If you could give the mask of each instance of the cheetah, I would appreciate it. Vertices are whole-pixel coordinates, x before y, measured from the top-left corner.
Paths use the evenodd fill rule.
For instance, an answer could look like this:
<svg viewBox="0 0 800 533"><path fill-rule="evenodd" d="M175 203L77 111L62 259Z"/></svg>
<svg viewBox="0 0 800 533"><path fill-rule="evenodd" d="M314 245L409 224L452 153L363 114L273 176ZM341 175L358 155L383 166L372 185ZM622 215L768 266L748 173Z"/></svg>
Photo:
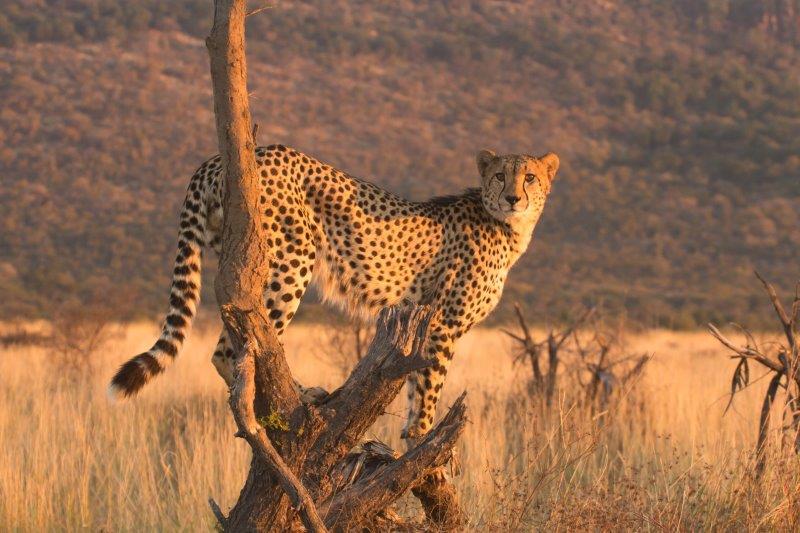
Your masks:
<svg viewBox="0 0 800 533"><path fill-rule="evenodd" d="M464 193L417 202L408 201L281 144L256 148L257 170L260 176L260 213L267 246L272 250L271 276L264 290L264 305L279 337L289 325L309 284L314 282L324 300L337 305L352 316L373 317L383 308L406 301L433 306L434 311L427 348L434 365L408 377L409 412L403 436L410 439L425 435L432 426L436 406L453 354L453 344L494 309L499 301L508 272L529 245L559 167L559 158L552 152L539 157L524 155L498 155L486 149L476 154L481 187L465 189ZM187 335L200 298L202 250L206 247L220 253L224 178L220 155L204 162L191 178L180 218L180 231L166 318L158 341L148 350L123 364L111 381L110 393L129 398L173 362ZM221 377L230 385L233 378L233 349L224 330L211 359Z"/></svg>

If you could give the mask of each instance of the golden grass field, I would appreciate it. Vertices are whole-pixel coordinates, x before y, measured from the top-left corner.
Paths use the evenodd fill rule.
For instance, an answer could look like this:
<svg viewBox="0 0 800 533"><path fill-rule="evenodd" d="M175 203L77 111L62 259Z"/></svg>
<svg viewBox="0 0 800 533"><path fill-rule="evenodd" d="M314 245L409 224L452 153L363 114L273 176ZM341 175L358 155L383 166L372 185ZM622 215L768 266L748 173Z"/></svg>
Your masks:
<svg viewBox="0 0 800 533"><path fill-rule="evenodd" d="M763 380L737 397L733 409L723 416L733 365L717 342L706 333L645 332L629 335L629 351L656 354L639 383L607 412L594 413L571 402L572 394L562 393L557 405L548 410L524 394L529 367L513 364L509 340L497 330L477 329L461 340L444 393L442 409L466 388L470 421L458 447L463 474L456 478L473 531L586 530L798 530L800 526L800 461L788 454L774 453L762 481L752 479L752 455ZM123 327L96 358L93 371L61 371L46 348L17 345L0 351L0 531L211 531L215 523L206 502L212 495L226 511L235 501L247 470L249 448L235 437L224 388L209 361L217 328L195 329L177 363L133 402L109 405L104 389L116 365L149 347L158 332L154 325L142 324ZM300 382L333 388L344 378L343 364L326 349L328 334L323 327L299 324L290 327L285 342L290 364ZM400 449L399 433L406 407L400 398L375 426L373 434ZM418 511L410 500L403 511L412 516Z"/></svg>

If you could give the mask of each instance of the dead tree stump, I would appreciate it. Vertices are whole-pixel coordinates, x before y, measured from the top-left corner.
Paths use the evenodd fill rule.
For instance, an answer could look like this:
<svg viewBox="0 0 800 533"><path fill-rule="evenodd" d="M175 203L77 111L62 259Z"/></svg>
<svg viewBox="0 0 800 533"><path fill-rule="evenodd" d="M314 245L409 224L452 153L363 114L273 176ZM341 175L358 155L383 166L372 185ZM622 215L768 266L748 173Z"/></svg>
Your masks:
<svg viewBox="0 0 800 533"><path fill-rule="evenodd" d="M292 383L292 376L273 363L273 357L284 358L280 343L273 343L259 323L264 317L262 313L248 313L226 307L224 316L235 347L241 355L238 375L230 398L240 435L247 440L254 452L248 477L238 501L222 524L226 531L283 531L296 525L299 518L309 531L323 531L314 527L316 514L328 529L347 531L355 527L366 527L389 520L384 512L398 498L411 489L420 500L428 517L439 529L456 527L464 521L454 487L448 481L425 482L428 475L448 461L466 420L466 410L463 393L437 426L406 454L398 455L387 449L373 464L363 467L371 451L353 452L366 431L400 391L407 373L433 364L423 356L430 309L415 307L385 309L380 315L375 337L365 356L344 384L315 405L299 402L290 410L281 409L289 402L274 393L283 389L283 382Z"/></svg>

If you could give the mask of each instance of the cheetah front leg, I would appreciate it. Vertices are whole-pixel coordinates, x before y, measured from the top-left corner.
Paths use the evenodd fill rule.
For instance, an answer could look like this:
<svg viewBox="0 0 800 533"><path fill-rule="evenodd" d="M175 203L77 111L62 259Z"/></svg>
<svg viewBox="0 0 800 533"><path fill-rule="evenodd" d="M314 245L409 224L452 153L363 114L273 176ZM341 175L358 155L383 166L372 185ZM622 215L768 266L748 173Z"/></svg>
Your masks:
<svg viewBox="0 0 800 533"><path fill-rule="evenodd" d="M406 445L409 450L417 445L420 441L432 428L437 404L439 400L449 366L453 356L453 345L459 335L442 328L435 328L429 336L428 357L436 361L433 365L409 376L407 382L409 406L408 419L401 435L406 441ZM429 481L439 484L446 479L445 468L441 467L433 471L430 475Z"/></svg>
<svg viewBox="0 0 800 533"><path fill-rule="evenodd" d="M460 334L443 327L436 327L431 329L427 352L427 356L435 361L433 365L409 376L407 382L409 406L407 421L401 435L410 445L429 432L432 427L436 409L445 380L449 365L453 357L453 346Z"/></svg>

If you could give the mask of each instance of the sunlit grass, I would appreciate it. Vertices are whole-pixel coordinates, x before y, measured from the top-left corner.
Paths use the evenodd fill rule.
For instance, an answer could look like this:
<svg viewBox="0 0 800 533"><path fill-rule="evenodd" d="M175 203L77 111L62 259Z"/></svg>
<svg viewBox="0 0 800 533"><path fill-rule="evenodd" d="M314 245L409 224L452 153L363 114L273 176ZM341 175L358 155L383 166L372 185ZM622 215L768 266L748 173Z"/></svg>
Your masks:
<svg viewBox="0 0 800 533"><path fill-rule="evenodd" d="M550 410L524 394L529 368L513 364L507 339L498 331L477 329L460 342L444 393L443 409L464 389L468 390L469 423L458 448L462 474L456 478L474 530L586 529L797 529L800 512L800 465L796 458L776 452L762 482L751 478L751 458L763 382L737 397L733 409L723 416L732 365L716 342L704 333L647 332L630 336L631 351L656 353L641 382L608 412L594 412L576 405L574 392L563 392ZM249 452L245 444L233 437L234 425L227 409L225 389L209 361L217 331L194 331L175 366L134 401L111 405L106 401L105 386L115 366L149 346L156 332L151 325L128 326L98 357L95 373L83 377L61 372L49 361L46 348L13 346L0 352L0 529L16 531L71 530L138 531L155 530L210 531L214 524L206 502L211 495L226 509L235 501L246 474ZM300 382L334 388L346 372L337 358L326 355L325 328L298 324L289 329L286 341L290 364ZM369 433L401 449L399 433L406 407L399 398Z"/></svg>

